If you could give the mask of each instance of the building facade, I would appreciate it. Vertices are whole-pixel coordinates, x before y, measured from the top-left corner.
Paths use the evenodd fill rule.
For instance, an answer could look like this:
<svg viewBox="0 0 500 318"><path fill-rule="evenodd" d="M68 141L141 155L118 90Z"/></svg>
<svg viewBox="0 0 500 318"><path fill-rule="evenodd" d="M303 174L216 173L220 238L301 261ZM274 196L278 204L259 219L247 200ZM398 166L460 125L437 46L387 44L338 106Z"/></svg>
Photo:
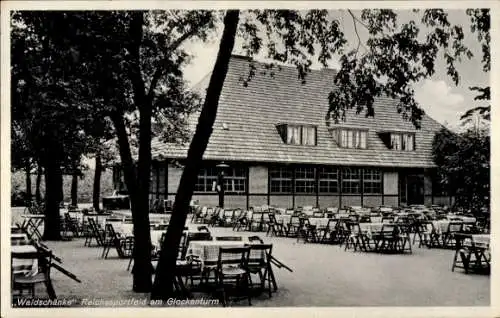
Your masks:
<svg viewBox="0 0 500 318"><path fill-rule="evenodd" d="M265 65L239 56L232 56L222 93L213 132L204 155L204 163L200 169L193 199L204 205L217 206L218 202L217 184L220 171L216 166L222 162L228 165L224 172L225 207L244 208L265 204L282 207L316 206L325 207L360 206L372 207L381 205L396 206L403 204L451 204L451 198L443 193L434 176L436 167L432 160L432 141L435 134L442 126L425 114L418 130L397 111L397 101L387 98L375 100L375 117L367 117L352 110L346 112L345 119L337 123L325 119L328 109L328 95L334 87L335 70L314 70L307 76L304 84L298 77L295 67L284 66L271 72ZM152 145L153 163L151 177L151 197L157 199L174 199L182 172L182 162L186 157L188 145L168 144L154 139ZM243 80L248 78L251 63L256 70L250 82ZM121 184L120 169L115 169L115 184ZM196 126L198 114L193 114L190 119L192 130Z"/></svg>

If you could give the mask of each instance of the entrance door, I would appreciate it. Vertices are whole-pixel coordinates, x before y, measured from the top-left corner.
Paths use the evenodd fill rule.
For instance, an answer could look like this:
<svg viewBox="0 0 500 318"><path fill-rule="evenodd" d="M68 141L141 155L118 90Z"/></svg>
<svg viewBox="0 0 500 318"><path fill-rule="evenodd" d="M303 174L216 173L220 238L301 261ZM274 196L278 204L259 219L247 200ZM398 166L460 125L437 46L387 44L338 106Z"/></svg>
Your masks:
<svg viewBox="0 0 500 318"><path fill-rule="evenodd" d="M407 179L407 204L412 205L416 204L420 205L424 204L424 179L423 175L408 175L406 181Z"/></svg>

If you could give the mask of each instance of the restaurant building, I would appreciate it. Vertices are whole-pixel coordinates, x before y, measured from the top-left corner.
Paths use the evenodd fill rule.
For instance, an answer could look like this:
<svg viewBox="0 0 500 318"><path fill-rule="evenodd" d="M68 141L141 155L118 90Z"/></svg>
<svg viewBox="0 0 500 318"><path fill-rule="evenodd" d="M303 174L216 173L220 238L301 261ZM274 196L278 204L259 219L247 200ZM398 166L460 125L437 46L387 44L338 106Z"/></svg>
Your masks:
<svg viewBox="0 0 500 318"><path fill-rule="evenodd" d="M362 114L355 114L355 110L347 111L345 120L337 124L324 120L328 110L328 96L333 86L335 71L331 69L313 70L302 83L294 66L283 66L271 73L264 63L253 62L256 68L254 76L246 85L244 79L248 78L250 59L238 56L232 56L221 96L217 116L195 187L193 199L199 201L201 205L218 206L217 185L219 170L216 166L222 162L226 164L224 181L225 207L244 208L265 204L282 207L316 206L325 207L362 206L371 207L383 205L396 206L403 204L451 204L451 198L445 195L433 177L436 168L432 158L432 141L435 134L442 126L427 115L423 117L420 129L416 129L412 123L403 119L397 111L397 101L385 97L375 100L375 117L367 117ZM153 163L151 177L151 198L173 200L182 174L182 161L186 158L188 145L170 144L154 139L152 145ZM198 114L192 114L190 127L194 132ZM115 184L120 183L120 171L115 169Z"/></svg>

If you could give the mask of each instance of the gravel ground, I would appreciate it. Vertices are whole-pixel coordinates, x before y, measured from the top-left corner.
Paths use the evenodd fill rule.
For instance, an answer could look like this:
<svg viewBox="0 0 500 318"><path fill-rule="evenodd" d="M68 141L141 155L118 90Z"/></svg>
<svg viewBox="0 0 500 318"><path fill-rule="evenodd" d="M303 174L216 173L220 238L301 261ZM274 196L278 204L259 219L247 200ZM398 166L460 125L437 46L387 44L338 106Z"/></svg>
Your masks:
<svg viewBox="0 0 500 318"><path fill-rule="evenodd" d="M271 307L280 306L490 306L490 276L470 274L466 275L460 270L451 273L451 265L454 251L449 250L418 248L415 244L412 255L387 255L347 251L339 246L297 243L295 239L285 238L265 237L264 233L239 232L238 236L259 235L267 242L273 244L273 254L281 261L293 269L293 273L276 268L275 273L279 288L272 298L261 296L252 301L253 306ZM138 299L148 297L131 291L132 281L131 273L125 270L129 261L116 258L116 251L111 251L109 259L100 259L101 247L84 247L84 239L76 239L68 242L46 242L63 261L65 268L74 273L81 279L82 283L78 283L56 271L52 272L53 282L58 298L66 298L115 300ZM212 228L213 235L234 234L233 230L226 228ZM37 295L45 297L44 286L37 288ZM234 306L245 306L247 301L242 301ZM198 293L197 297L208 297Z"/></svg>

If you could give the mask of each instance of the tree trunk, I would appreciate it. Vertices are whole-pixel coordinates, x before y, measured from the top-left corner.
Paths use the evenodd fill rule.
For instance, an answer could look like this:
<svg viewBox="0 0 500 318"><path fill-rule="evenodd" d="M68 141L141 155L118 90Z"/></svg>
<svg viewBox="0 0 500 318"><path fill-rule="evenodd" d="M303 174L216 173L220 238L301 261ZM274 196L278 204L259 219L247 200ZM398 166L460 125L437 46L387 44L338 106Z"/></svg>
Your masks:
<svg viewBox="0 0 500 318"><path fill-rule="evenodd" d="M133 89L133 93L134 103L139 111L140 116L139 121L139 150L136 179L137 180L136 195L130 200L135 199L136 201L132 208L132 215L134 226L134 239L135 240L134 251L133 290L139 292L150 292L152 287L152 278L153 270L151 262L151 242L149 222L149 191L151 160L151 130L152 100L150 96L146 96L145 84L143 79L140 65L141 55L140 51L143 39L144 13L140 11L133 12L129 30L129 35L131 40L128 47L130 54L131 65L129 70L129 74Z"/></svg>
<svg viewBox="0 0 500 318"><path fill-rule="evenodd" d="M119 151L124 174L125 182L127 186L130 202L134 227L134 237L135 241L133 254L134 259L133 278L133 290L137 292L147 292L151 291L152 282L151 249L151 244L149 228L149 221L148 210L141 210L138 200L139 196L136 173L131 154L129 142L122 114L114 113L112 117L118 139Z"/></svg>
<svg viewBox="0 0 500 318"><path fill-rule="evenodd" d="M75 167L72 175L71 192L71 206L73 207L77 207L78 205L78 173L76 170L76 168Z"/></svg>
<svg viewBox="0 0 500 318"><path fill-rule="evenodd" d="M93 186L93 207L95 211L99 211L100 209L100 188L102 169L102 162L101 158L100 153L97 153L95 159L95 170Z"/></svg>
<svg viewBox="0 0 500 318"><path fill-rule="evenodd" d="M42 168L42 166L39 161L39 163L37 163L37 170L36 187L36 191L35 195L36 199L37 202L41 202L42 198L41 197L41 193L40 189L42 173L43 173Z"/></svg>
<svg viewBox="0 0 500 318"><path fill-rule="evenodd" d="M211 77L203 107L198 122L197 127L189 148L186 162L175 198L172 214L165 239L162 244L161 251L152 292L151 299L166 299L173 295L173 283L179 246L190 203L192 196L203 154L206 150L216 117L219 100L227 72L234 44L239 17L239 10L227 10L224 20L224 29L220 44L218 53Z"/></svg>
<svg viewBox="0 0 500 318"><path fill-rule="evenodd" d="M50 151L45 157L45 197L45 212L44 229L43 240L61 240L59 207L60 201L60 192L62 188L62 180L63 178L60 161L57 157L57 155L51 155Z"/></svg>
<svg viewBox="0 0 500 318"><path fill-rule="evenodd" d="M29 161L28 161L25 168L26 170L26 200L29 201L25 203L30 203L32 198L32 192L31 173L31 165Z"/></svg>

